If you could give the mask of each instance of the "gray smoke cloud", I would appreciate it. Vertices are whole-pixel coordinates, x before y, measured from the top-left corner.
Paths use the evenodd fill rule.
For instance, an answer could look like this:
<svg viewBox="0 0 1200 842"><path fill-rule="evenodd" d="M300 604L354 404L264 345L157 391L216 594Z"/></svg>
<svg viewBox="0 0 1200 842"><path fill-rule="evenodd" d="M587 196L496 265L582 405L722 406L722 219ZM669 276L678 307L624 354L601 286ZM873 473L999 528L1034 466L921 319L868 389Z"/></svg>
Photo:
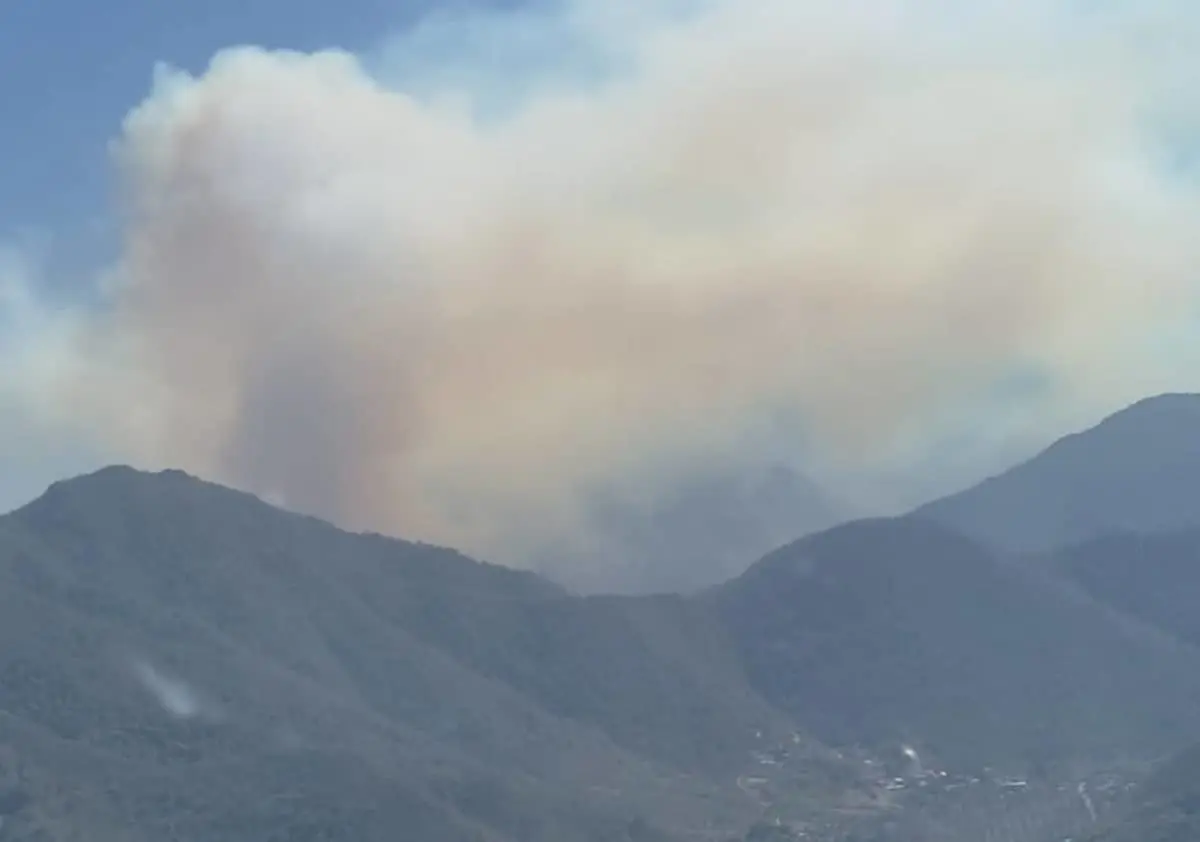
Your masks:
<svg viewBox="0 0 1200 842"><path fill-rule="evenodd" d="M435 17L366 60L335 51L304 55L245 47L221 52L200 77L163 69L146 100L130 113L114 150L124 183L124 256L107 276L103 306L31 317L24 362L0 381L42 423L94 442L100 451L146 465L174 465L237 484L345 524L446 543L504 560L588 530L586 496L596 488L625 489L649 499L697 466L800 460L824 482L875 507L917 496L945 438L976 427L954 470L978 471L1004 442L1032 440L1154 390L1194 386L1197 344L1190 333L1200 299L1200 196L1185 155L1194 140L1200 13L1185 4L1150 2L1082 5L1026 0L742 0L640 5L580 0L551 10ZM1024 371L1043 385L1020 413L1001 386Z"/></svg>

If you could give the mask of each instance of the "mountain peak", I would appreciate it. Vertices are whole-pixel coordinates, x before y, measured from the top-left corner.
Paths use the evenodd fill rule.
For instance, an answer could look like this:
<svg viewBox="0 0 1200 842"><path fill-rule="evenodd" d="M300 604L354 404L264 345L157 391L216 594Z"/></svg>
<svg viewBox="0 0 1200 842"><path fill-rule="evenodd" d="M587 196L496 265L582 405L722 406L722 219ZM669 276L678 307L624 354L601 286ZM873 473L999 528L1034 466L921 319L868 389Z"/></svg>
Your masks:
<svg viewBox="0 0 1200 842"><path fill-rule="evenodd" d="M83 474L53 482L47 489L47 494L56 489L59 493L63 489L103 489L107 490L156 487L163 488L168 482L178 488L188 484L198 487L218 488L233 494L241 494L245 493L206 480L177 468L168 468L156 471L141 469L122 463L114 463Z"/></svg>
<svg viewBox="0 0 1200 842"><path fill-rule="evenodd" d="M1200 413L1200 393L1188 392L1168 392L1143 398L1124 408L1114 413L1109 417L1141 412L1148 410L1156 411L1163 407L1184 408Z"/></svg>
<svg viewBox="0 0 1200 842"><path fill-rule="evenodd" d="M199 478L178 469L146 471L123 464L113 464L83 475L53 482L41 496L13 512L11 516L25 520L37 520L45 524L83 519L98 524L104 521L121 522L150 517L160 518L176 512L192 512L191 518L235 516L239 519L266 515L298 517L274 507L254 495Z"/></svg>
<svg viewBox="0 0 1200 842"><path fill-rule="evenodd" d="M1114 531L1167 531L1200 525L1200 394L1170 393L1145 399L1110 415L1089 429L1065 436L1031 459L972 488L920 507L917 513L1000 549L1019 552L1042 552Z"/></svg>
<svg viewBox="0 0 1200 842"><path fill-rule="evenodd" d="M885 564L896 558L916 557L922 559L951 552L972 556L985 554L983 548L961 535L931 520L909 516L868 518L849 522L812 535L802 537L768 554L727 587L740 587L754 580L769 581L781 573L808 575L817 571L824 559L838 558L833 573L844 576L854 566ZM881 546L888 546L894 551L886 557L875 552Z"/></svg>
<svg viewBox="0 0 1200 842"><path fill-rule="evenodd" d="M1075 434L1075 436L1086 436L1090 434L1126 434L1143 435L1149 433L1172 433L1195 437L1200 425L1200 393L1166 393L1142 399L1124 408L1110 414L1092 428Z"/></svg>

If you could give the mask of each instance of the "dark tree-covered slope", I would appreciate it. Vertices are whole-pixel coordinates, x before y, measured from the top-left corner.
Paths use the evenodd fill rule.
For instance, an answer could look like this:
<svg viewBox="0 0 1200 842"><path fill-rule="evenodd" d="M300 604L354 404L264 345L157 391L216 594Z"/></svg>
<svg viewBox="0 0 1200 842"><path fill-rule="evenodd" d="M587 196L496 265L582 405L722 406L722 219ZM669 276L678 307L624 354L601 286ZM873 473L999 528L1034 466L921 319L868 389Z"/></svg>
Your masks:
<svg viewBox="0 0 1200 842"><path fill-rule="evenodd" d="M168 820L180 839L395 839L402 817L426 840L606 840L715 820L741 821L749 805L732 784L759 731L785 728L784 718L747 689L713 631L687 604L576 600L531 574L481 564L447 550L345 532L177 472L153 474L116 467L53 486L43 497L0 521L0 742L24 776L14 790L28 799L6 823L34 833L39 823L90 830L87 839L161 838Z"/></svg>
<svg viewBox="0 0 1200 842"><path fill-rule="evenodd" d="M1098 600L1131 617L1194 645L1200 645L1200 529L1162 534L1119 534L1102 537L1060 551L1051 558L1051 564L1067 578Z"/></svg>
<svg viewBox="0 0 1200 842"><path fill-rule="evenodd" d="M788 816L835 815L842 794L869 812L890 797L864 777L862 761L821 746L915 744L932 759L963 769L988 765L1025 769L1152 755L1200 735L1200 662L1194 648L1152 633L1052 574L1054 567L1004 564L972 540L918 518L859 521L787 545L730 582L694 597L575 597L535 575L477 562L449 550L341 530L181 473L112 468L52 486L40 499L0 520L0 833L28 840L421 840L425 842L641 842L735 838L764 817L762 775ZM768 763L783 746L789 757L778 769Z"/></svg>
<svg viewBox="0 0 1200 842"><path fill-rule="evenodd" d="M1099 758L1166 749L1200 728L1200 665L1194 652L1114 622L1108 611L1032 570L999 561L980 545L926 521L911 517L855 522L797 542L779 550L709 597L730 627L755 689L832 743L907 739L957 764L1036 766L1073 758Z"/></svg>

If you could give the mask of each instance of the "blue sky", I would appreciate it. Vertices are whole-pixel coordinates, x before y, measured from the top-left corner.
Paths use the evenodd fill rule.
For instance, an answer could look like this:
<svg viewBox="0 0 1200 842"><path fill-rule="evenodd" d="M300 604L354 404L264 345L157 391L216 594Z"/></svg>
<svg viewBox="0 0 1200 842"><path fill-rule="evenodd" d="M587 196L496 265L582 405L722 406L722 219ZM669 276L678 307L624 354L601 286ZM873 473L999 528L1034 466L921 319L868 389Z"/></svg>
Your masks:
<svg viewBox="0 0 1200 842"><path fill-rule="evenodd" d="M336 46L358 52L376 47L388 33L405 28L436 0L207 0L184 3L159 0L110 0L101 4L79 0L3 0L0 7L0 159L0 239L29 238L51 261L46 270L49 278L75 279L112 248L113 226L109 197L113 179L106 144L117 135L124 116L148 94L154 66L161 61L195 73L202 71L216 50L242 44L307 51Z"/></svg>

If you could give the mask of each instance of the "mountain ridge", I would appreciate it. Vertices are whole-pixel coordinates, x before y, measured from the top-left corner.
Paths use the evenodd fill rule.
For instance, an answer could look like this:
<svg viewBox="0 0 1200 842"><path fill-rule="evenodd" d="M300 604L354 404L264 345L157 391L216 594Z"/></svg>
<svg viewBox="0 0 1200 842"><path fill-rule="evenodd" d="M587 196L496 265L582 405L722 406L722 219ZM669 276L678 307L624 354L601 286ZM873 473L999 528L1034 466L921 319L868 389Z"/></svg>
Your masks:
<svg viewBox="0 0 1200 842"><path fill-rule="evenodd" d="M1084 755L1112 736L1111 749L1138 744L1142 735L1159 749L1177 733L1196 732L1200 682L1189 678L1176 682L1176 671L1185 665L1200 674L1196 653L1168 646L1115 625L1101 608L1065 595L1045 581L1041 571L1008 564L975 542L933 522L910 516L860 521L805 538L771 554L745 574L709 596L736 630L754 687L823 738L835 744L864 737L921 739L944 758L963 767L987 755L1020 766L1021 756L1054 745L1061 756ZM1158 723L1138 737L1128 731L1129 723ZM1161 687L1164 695L1146 704L1140 690Z"/></svg>
<svg viewBox="0 0 1200 842"><path fill-rule="evenodd" d="M72 810L101 820L105 814L125 831L111 838L155 838L167 815L131 798L155 800L175 779L202 790L185 809L188 839L236 832L253 839L264 821L279 828L330 827L345 819L338 797L314 790L322 763L344 757L365 791L408 793L433 842L631 839L629 827L646 839L673 838L663 827L717 820L735 826L754 817L754 806L733 783L759 732L790 732L790 724L713 664L677 656L670 638L601 602L579 618L558 603L576 600L533 574L470 560L453 551L345 531L178 472L151 474L116 467L55 485L33 502L0 519L0 633L9 644L0 653L0 711L6 711L21 762L33 771L21 822L62 824ZM286 800L262 815L253 802L293 786L331 816L295 817ZM609 689L601 657L617 658L628 678ZM98 779L122 780L130 795L115 800L96 788ZM390 838L364 814L354 838ZM294 782L277 764L290 757L300 763ZM104 770L90 779L72 772L70 765ZM232 817L244 816L244 825L218 832ZM227 784L209 773L230 768ZM328 793L345 792L339 783L328 781Z"/></svg>
<svg viewBox="0 0 1200 842"><path fill-rule="evenodd" d="M734 578L693 595L577 596L535 573L477 561L451 549L343 529L173 469L153 473L114 465L61 483L0 520L0 638L14 643L0 650L0 819L22 833L58 840L79 832L79 815L108 832L99 839L259 839L272 827L292 838L384 840L405 811L421 823L426 842L728 842L753 828L822 827L832 842L885 825L891 791L864 760L914 747L929 764L966 776L987 766L1053 780L1075 767L1146 759L1182 740L1200 740L1200 650L1188 638L1063 574L1068 550L1022 561L928 512L853 521L780 546ZM1165 462L1162 449L1146 464L1138 454L1100 467L1152 478ZM1151 402L1115 423L1137 431L1174 401ZM6 815L4 774L11 766L15 805ZM1092 447L1085 432L1058 450ZM1187 421L1160 422L1186 439ZM1013 512L1000 506L993 523L1004 524ZM96 783L115 776L121 793Z"/></svg>
<svg viewBox="0 0 1200 842"><path fill-rule="evenodd" d="M913 514L944 524L1001 551L1024 554L1052 551L1112 531L1162 532L1200 525L1200 472L1200 393L1171 393L1145 398L1106 417L1092 427L1066 435L1025 461L960 492L923 504Z"/></svg>

